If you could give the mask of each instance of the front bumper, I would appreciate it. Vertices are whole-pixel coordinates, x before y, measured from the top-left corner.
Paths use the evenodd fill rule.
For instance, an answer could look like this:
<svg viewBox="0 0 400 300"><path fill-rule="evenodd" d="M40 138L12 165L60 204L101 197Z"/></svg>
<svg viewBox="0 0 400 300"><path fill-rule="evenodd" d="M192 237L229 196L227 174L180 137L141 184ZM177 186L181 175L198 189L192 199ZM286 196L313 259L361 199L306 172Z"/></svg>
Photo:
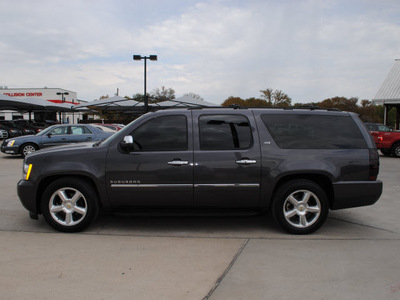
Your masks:
<svg viewBox="0 0 400 300"><path fill-rule="evenodd" d="M1 152L8 154L19 154L19 147L12 146L14 147L1 146Z"/></svg>
<svg viewBox="0 0 400 300"><path fill-rule="evenodd" d="M348 208L355 207L366 206L374 204L380 197L382 193L383 187L383 183L378 180L377 181L351 182L338 182L333 184L334 196L330 209L332 210Z"/></svg>
<svg viewBox="0 0 400 300"><path fill-rule="evenodd" d="M20 200L22 204L30 213L37 214L39 213L38 207L36 199L36 187L32 182L24 180L21 179L18 183L17 186L17 193Z"/></svg>

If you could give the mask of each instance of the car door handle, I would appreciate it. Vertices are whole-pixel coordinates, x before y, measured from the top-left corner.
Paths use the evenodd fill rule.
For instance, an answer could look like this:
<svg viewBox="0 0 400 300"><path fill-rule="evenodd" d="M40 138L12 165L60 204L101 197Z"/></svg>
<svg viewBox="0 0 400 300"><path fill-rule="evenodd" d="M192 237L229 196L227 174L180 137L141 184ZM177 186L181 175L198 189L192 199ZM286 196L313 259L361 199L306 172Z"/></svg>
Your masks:
<svg viewBox="0 0 400 300"><path fill-rule="evenodd" d="M178 166L187 165L190 163L188 161L176 160L172 160L174 161L170 161L169 160L168 165Z"/></svg>
<svg viewBox="0 0 400 300"><path fill-rule="evenodd" d="M236 163L239 164L243 165L256 164L257 161L256 160L246 159L240 159L242 160L237 160Z"/></svg>

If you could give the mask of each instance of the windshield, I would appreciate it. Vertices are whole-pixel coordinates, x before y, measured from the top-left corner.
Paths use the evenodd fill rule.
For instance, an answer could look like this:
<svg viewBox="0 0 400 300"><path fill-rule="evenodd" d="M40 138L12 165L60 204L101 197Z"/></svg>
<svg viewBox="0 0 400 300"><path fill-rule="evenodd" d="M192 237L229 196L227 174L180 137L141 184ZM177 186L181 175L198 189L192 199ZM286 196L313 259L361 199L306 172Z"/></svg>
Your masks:
<svg viewBox="0 0 400 300"><path fill-rule="evenodd" d="M37 135L44 135L54 128L55 125L48 127L39 132Z"/></svg>

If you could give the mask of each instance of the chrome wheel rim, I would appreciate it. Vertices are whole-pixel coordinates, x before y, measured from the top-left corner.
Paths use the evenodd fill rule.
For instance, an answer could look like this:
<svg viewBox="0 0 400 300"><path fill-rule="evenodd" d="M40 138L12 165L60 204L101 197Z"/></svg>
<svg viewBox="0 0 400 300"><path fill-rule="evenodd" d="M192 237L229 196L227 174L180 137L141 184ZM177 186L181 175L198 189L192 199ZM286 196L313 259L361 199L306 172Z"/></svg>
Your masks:
<svg viewBox="0 0 400 300"><path fill-rule="evenodd" d="M73 226L78 224L83 221L87 213L87 202L83 194L77 190L73 188L66 187L58 190L54 192L50 199L49 204L49 209L51 217L58 223L64 226Z"/></svg>
<svg viewBox="0 0 400 300"><path fill-rule="evenodd" d="M321 214L321 203L319 199L315 194L310 191L306 190L299 190L292 193L288 196L284 202L283 209L283 213L286 220L289 224L297 228L305 228L309 227L318 221L319 217Z"/></svg>
<svg viewBox="0 0 400 300"><path fill-rule="evenodd" d="M36 151L35 147L31 145L28 145L23 148L23 152L24 156L25 156L31 153Z"/></svg>

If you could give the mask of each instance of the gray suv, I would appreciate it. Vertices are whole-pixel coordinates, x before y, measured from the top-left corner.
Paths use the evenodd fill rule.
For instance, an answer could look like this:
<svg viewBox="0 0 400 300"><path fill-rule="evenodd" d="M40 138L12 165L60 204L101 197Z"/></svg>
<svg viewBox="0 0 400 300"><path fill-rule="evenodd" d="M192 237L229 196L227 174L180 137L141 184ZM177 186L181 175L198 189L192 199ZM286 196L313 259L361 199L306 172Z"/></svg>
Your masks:
<svg viewBox="0 0 400 300"><path fill-rule="evenodd" d="M307 234L315 231L325 222L329 209L333 210L375 204L382 192L382 182L377 179L379 168L379 158L374 141L356 114L347 112L313 109L265 109L216 108L212 109L182 109L164 110L145 114L103 142L87 143L41 150L28 155L23 162L24 176L18 184L18 195L23 205L36 220L41 213L51 226L60 231L73 232L82 230L95 220L100 210L125 211L146 208L157 210L183 209L195 212L209 210L221 212L246 210L257 211L272 210L273 217L284 229L293 234Z"/></svg>

